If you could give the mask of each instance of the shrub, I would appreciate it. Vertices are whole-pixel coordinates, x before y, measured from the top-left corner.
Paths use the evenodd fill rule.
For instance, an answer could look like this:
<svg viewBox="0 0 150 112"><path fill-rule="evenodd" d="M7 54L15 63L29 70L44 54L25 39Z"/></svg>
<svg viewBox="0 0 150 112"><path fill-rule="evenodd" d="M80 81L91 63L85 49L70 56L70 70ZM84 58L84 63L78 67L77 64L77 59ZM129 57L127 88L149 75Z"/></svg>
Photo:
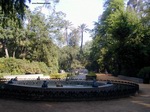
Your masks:
<svg viewBox="0 0 150 112"><path fill-rule="evenodd" d="M67 74L66 73L60 74L62 73L53 73L55 74L50 74L50 78L55 79L63 79L67 77Z"/></svg>
<svg viewBox="0 0 150 112"><path fill-rule="evenodd" d="M150 77L150 67L144 67L144 69L143 67L137 75L138 77L142 78L146 78Z"/></svg>
<svg viewBox="0 0 150 112"><path fill-rule="evenodd" d="M0 73L3 73L5 71L5 67L4 63L0 62Z"/></svg>
<svg viewBox="0 0 150 112"><path fill-rule="evenodd" d="M148 83L146 84L150 83L150 67L146 67L142 68L138 74L138 77L143 78L143 83Z"/></svg>
<svg viewBox="0 0 150 112"><path fill-rule="evenodd" d="M86 80L92 80L97 78L96 73L92 72L89 72L87 76L86 74Z"/></svg>
<svg viewBox="0 0 150 112"><path fill-rule="evenodd" d="M40 73L45 74L49 74L49 70L45 63L41 62L31 62L26 60L11 58L0 58L0 69L1 77L5 75L6 74L16 75L21 74L35 74Z"/></svg>
<svg viewBox="0 0 150 112"><path fill-rule="evenodd" d="M14 58L0 58L0 65L3 65L1 66L0 67L1 74L2 73L8 73L13 74L17 74L21 72L19 68L18 62L19 61L14 59Z"/></svg>
<svg viewBox="0 0 150 112"><path fill-rule="evenodd" d="M41 71L41 73L46 74L50 74L50 70L44 62L38 62L39 67Z"/></svg>
<svg viewBox="0 0 150 112"><path fill-rule="evenodd" d="M75 73L67 73L67 77L70 77L75 76Z"/></svg>
<svg viewBox="0 0 150 112"><path fill-rule="evenodd" d="M89 72L87 76L96 76L96 73L92 72Z"/></svg>

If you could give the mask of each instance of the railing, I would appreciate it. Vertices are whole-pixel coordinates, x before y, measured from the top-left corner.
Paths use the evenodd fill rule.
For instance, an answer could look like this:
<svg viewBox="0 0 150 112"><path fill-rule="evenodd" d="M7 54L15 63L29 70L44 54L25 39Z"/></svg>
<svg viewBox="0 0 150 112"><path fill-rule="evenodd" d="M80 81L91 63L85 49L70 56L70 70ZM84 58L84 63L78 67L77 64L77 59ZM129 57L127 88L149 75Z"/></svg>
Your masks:
<svg viewBox="0 0 150 112"><path fill-rule="evenodd" d="M130 81L138 83L143 83L143 79L139 78L131 77L124 76L122 75L117 76L121 79Z"/></svg>

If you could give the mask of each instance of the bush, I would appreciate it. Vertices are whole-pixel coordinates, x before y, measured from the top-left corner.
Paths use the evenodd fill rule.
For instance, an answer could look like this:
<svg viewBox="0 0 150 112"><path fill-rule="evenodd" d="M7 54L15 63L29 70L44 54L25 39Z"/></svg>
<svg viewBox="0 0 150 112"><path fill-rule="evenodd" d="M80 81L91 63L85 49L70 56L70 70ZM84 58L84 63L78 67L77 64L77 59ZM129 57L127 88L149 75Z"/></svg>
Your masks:
<svg viewBox="0 0 150 112"><path fill-rule="evenodd" d="M143 83L150 83L150 67L146 67L142 68L138 74L138 77L143 78Z"/></svg>
<svg viewBox="0 0 150 112"><path fill-rule="evenodd" d="M147 78L149 76L150 78L150 67L145 67L141 69L137 76L141 78Z"/></svg>
<svg viewBox="0 0 150 112"><path fill-rule="evenodd" d="M44 62L38 62L39 67L41 71L41 73L46 74L50 74L50 70Z"/></svg>
<svg viewBox="0 0 150 112"><path fill-rule="evenodd" d="M75 73L67 73L67 77L71 77L75 76Z"/></svg>
<svg viewBox="0 0 150 112"><path fill-rule="evenodd" d="M55 74L50 74L50 78L53 79L63 79L67 77L67 74L66 73L60 74L62 73L53 73Z"/></svg>
<svg viewBox="0 0 150 112"><path fill-rule="evenodd" d="M11 58L0 58L0 69L1 77L5 75L6 74L16 75L21 74L40 74L38 73L45 74L49 74L49 70L45 63L41 62L31 62L26 60Z"/></svg>
<svg viewBox="0 0 150 112"><path fill-rule="evenodd" d="M87 76L96 76L96 73L94 72L89 72Z"/></svg>
<svg viewBox="0 0 150 112"><path fill-rule="evenodd" d="M2 73L8 73L13 74L17 74L21 73L20 69L19 68L19 61L14 59L15 58L0 58L0 65L3 65L1 66L0 67L1 74Z"/></svg>
<svg viewBox="0 0 150 112"><path fill-rule="evenodd" d="M89 72L87 76L86 74L86 80L92 80L97 78L96 73L92 72Z"/></svg>

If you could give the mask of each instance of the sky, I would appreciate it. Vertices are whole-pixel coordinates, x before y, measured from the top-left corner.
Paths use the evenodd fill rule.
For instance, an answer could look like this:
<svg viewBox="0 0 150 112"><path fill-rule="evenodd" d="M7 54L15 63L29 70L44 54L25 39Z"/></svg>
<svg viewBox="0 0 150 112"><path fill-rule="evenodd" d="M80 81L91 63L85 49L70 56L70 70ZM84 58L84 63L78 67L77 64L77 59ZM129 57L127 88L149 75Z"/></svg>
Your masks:
<svg viewBox="0 0 150 112"><path fill-rule="evenodd" d="M79 25L83 24L83 23L87 25L89 29L95 28L94 27L94 22L97 22L98 21L98 17L102 14L103 10L103 6L104 0L60 0L58 4L57 4L55 8L56 8L56 11L61 11L66 14L66 18L65 19L70 21L70 23L71 21L74 27L78 27ZM31 4L34 3L40 2L41 3L45 1L46 0L30 0L33 1L29 4L29 8L32 10L37 6L39 5L37 4ZM91 38L89 33L84 33L84 44L87 41L93 39ZM48 10L44 9L41 11L46 14ZM50 1L52 0L48 0L46 1Z"/></svg>

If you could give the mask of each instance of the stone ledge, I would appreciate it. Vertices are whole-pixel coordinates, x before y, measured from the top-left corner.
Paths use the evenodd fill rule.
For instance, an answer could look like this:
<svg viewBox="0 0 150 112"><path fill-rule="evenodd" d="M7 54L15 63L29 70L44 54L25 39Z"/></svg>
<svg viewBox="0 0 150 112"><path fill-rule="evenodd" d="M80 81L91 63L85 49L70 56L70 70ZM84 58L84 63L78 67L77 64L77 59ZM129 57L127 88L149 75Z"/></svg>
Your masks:
<svg viewBox="0 0 150 112"><path fill-rule="evenodd" d="M121 75L118 75L118 78L125 80L126 80L138 83L143 83L143 79L133 77L129 77Z"/></svg>
<svg viewBox="0 0 150 112"><path fill-rule="evenodd" d="M4 76L3 78L7 80L9 80L13 78L17 77L18 80L30 80L37 79L39 76L41 80L42 79L49 79L50 77L49 76L45 76L42 74L28 74L26 75L12 75Z"/></svg>

